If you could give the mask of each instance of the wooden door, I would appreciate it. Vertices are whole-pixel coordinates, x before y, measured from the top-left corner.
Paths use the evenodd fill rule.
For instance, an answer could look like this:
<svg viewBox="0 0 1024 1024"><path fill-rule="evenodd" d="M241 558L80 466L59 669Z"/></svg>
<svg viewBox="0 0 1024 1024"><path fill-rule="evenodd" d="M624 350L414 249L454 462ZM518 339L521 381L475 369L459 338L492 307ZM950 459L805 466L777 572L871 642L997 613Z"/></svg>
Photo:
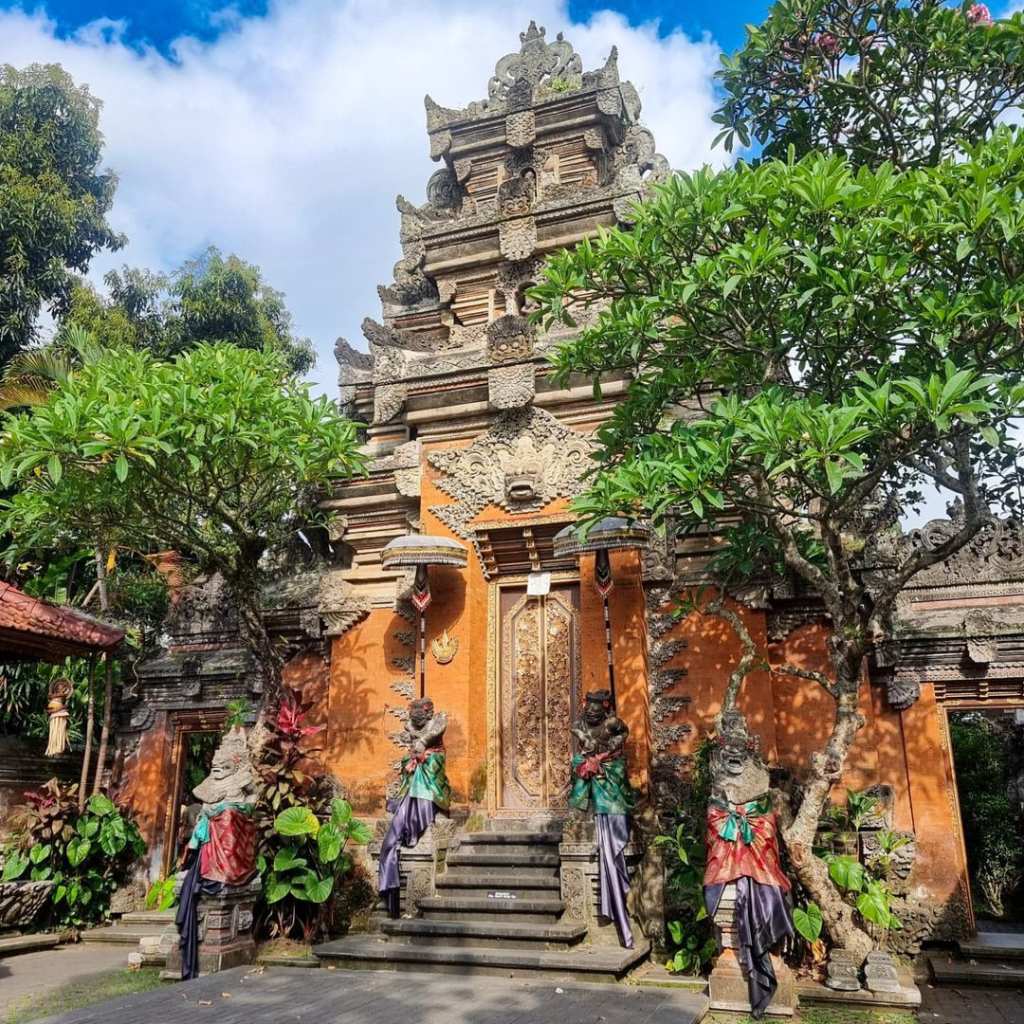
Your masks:
<svg viewBox="0 0 1024 1024"><path fill-rule="evenodd" d="M564 808L567 800L572 752L571 724L579 705L579 591L577 583L553 584L550 593L543 597L528 597L525 588L503 588L500 593L500 657L499 661L500 785L499 801L502 809L529 811Z"/></svg>

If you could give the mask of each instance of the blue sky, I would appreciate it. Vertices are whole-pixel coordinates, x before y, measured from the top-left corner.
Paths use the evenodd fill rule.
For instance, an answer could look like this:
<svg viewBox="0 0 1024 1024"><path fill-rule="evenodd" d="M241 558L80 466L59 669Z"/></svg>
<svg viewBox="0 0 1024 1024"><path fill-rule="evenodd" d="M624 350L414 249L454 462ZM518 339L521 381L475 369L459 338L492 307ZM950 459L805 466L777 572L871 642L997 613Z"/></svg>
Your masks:
<svg viewBox="0 0 1024 1024"><path fill-rule="evenodd" d="M61 34L67 36L85 24L103 18L128 22L127 37L134 42L152 45L166 53L172 41L185 34L210 42L239 18L260 17L267 13L267 0L234 0L230 3L187 2L177 3L154 0L50 0L41 4L28 0L0 0L0 9L19 7L32 10L41 5L56 23ZM569 0L568 9L572 21L586 21L595 11L611 10L621 13L633 26L658 19L664 33L679 28L693 38L708 32L724 49L731 50L742 44L744 23L761 21L770 4L761 0L737 0L721 3L662 0ZM230 8L230 16L217 13Z"/></svg>

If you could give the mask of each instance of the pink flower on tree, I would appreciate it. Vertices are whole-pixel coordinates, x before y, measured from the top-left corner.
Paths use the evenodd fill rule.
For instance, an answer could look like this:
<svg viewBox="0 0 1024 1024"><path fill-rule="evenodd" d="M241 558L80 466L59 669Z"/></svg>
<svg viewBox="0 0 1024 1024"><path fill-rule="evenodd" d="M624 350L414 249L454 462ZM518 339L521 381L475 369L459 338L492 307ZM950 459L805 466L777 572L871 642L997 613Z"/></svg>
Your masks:
<svg viewBox="0 0 1024 1024"><path fill-rule="evenodd" d="M840 47L838 39L832 34L827 32L822 32L816 37L815 42L818 47L823 54L828 57L835 57L839 52Z"/></svg>
<svg viewBox="0 0 1024 1024"><path fill-rule="evenodd" d="M989 9L985 4L975 3L966 11L966 18L972 26L990 26L993 22Z"/></svg>

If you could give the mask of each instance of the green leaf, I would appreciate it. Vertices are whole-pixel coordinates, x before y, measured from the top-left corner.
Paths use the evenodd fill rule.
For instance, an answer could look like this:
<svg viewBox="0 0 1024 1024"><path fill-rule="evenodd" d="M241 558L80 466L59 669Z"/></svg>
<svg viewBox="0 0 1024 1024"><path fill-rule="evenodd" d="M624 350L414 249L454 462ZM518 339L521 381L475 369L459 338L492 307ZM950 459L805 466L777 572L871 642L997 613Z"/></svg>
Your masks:
<svg viewBox="0 0 1024 1024"><path fill-rule="evenodd" d="M67 845L65 852L68 862L73 867L78 867L88 856L92 846L91 841L87 839L79 837L74 837Z"/></svg>
<svg viewBox="0 0 1024 1024"><path fill-rule="evenodd" d="M352 809L350 804L344 799L336 798L331 801L331 823L340 829L347 825L352 817Z"/></svg>
<svg viewBox="0 0 1024 1024"><path fill-rule="evenodd" d="M333 863L340 854L344 843L344 838L332 821L321 826L317 836L318 852L320 861L324 863Z"/></svg>
<svg viewBox="0 0 1024 1024"><path fill-rule="evenodd" d="M373 831L368 825L361 821L353 819L348 826L348 839L356 845L365 845L370 842L373 837Z"/></svg>
<svg viewBox="0 0 1024 1024"><path fill-rule="evenodd" d="M864 867L856 860L848 856L838 856L833 858L829 864L829 874L833 882L841 888L850 891L858 892L863 889L865 878Z"/></svg>
<svg viewBox="0 0 1024 1024"><path fill-rule="evenodd" d="M307 835L316 836L320 828L320 822L309 808L304 806L290 807L279 814L275 820L275 830L282 835L291 836L298 836Z"/></svg>
<svg viewBox="0 0 1024 1024"><path fill-rule="evenodd" d="M127 479L128 473L128 461L123 453L117 456L114 466L117 480L122 483Z"/></svg>
<svg viewBox="0 0 1024 1024"><path fill-rule="evenodd" d="M823 918L819 907L813 902L808 902L806 909L798 907L793 910L793 924L799 934L809 943L814 943L821 935L823 924Z"/></svg>
<svg viewBox="0 0 1024 1024"><path fill-rule="evenodd" d="M961 262L974 250L974 240L970 237L963 237L959 242L956 249L956 261Z"/></svg>
<svg viewBox="0 0 1024 1024"><path fill-rule="evenodd" d="M37 865L44 861L50 856L52 849L51 844L36 844L31 849L29 853L29 858L32 864Z"/></svg>
<svg viewBox="0 0 1024 1024"><path fill-rule="evenodd" d="M16 851L11 851L6 853L3 871L0 881L6 882L15 880L19 878L29 866L29 859Z"/></svg>
<svg viewBox="0 0 1024 1024"><path fill-rule="evenodd" d="M97 793L92 795L89 800L87 805L90 812L100 817L104 817L110 815L116 810L116 806L110 798L102 794Z"/></svg>
<svg viewBox="0 0 1024 1024"><path fill-rule="evenodd" d="M333 877L328 877L323 879L317 879L314 881L308 881L305 887L306 897L309 901L318 904L324 903L329 897L333 891L334 881Z"/></svg>
<svg viewBox="0 0 1024 1024"><path fill-rule="evenodd" d="M78 821L76 825L76 830L79 835L85 838L93 838L99 830L100 826L100 822L95 818L84 814Z"/></svg>
<svg viewBox="0 0 1024 1024"><path fill-rule="evenodd" d="M63 473L62 464L60 458L56 455L51 455L47 461L47 470L54 485L59 484Z"/></svg>
<svg viewBox="0 0 1024 1024"><path fill-rule="evenodd" d="M308 862L305 858L298 856L298 852L293 847L287 847L278 851L274 858L273 867L273 872L280 873L298 867L306 867Z"/></svg>
<svg viewBox="0 0 1024 1024"><path fill-rule="evenodd" d="M291 887L289 882L275 879L267 883L265 890L265 896L267 904L271 905L278 902L283 899L289 894Z"/></svg>

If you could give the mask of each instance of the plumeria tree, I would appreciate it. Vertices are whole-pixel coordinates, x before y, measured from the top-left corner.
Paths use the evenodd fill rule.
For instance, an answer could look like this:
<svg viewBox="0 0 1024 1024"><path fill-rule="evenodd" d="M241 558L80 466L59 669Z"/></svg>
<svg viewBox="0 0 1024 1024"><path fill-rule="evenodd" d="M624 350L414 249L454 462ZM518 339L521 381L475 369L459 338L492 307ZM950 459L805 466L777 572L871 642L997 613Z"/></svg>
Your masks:
<svg viewBox="0 0 1024 1024"><path fill-rule="evenodd" d="M311 397L278 353L217 344L199 346L169 362L159 362L148 353L115 347L72 373L33 410L6 419L0 441L0 483L18 491L0 505L0 528L12 535L16 548L50 547L68 541L91 541L104 551L118 544L143 552L169 547L182 553L200 574L220 574L233 596L242 635L252 652L268 694L279 689L281 655L269 637L260 612L265 553L289 540L314 514L317 489L333 477L361 470L356 425L342 417L329 399Z"/></svg>
<svg viewBox="0 0 1024 1024"><path fill-rule="evenodd" d="M772 667L821 686L833 700L834 717L827 741L801 772L802 787L782 831L794 871L820 907L833 942L864 953L872 943L811 850L820 815L863 721L859 711L867 654L890 633L897 597L918 572L954 554L1018 499L1014 421L1024 413L1021 318L1024 307L1024 144L1016 130L1004 127L956 150L945 142L929 161L903 148L898 167L851 147L844 129L831 153L812 149L829 143L834 102L811 107L796 139L788 135L793 119L766 117L758 131L786 158L674 176L637 210L633 229L609 231L553 258L533 295L543 324L581 324L577 338L554 353L556 377L626 375L628 392L599 433L599 466L579 509L586 516L627 513L720 532L726 545L710 569L720 594L741 581L791 573L819 598L831 621L827 673L784 664ZM868 6L894 26L951 26L949 66L973 67L981 89L993 64L1011 82L1021 57L1004 49L1006 30L930 2L903 4L803 3L803 22L831 10L834 19L812 21L813 31L840 35L836 17ZM876 540L935 487L959 503L961 514L948 538L933 548L891 546L883 566ZM750 96L763 86L759 71L744 68L767 46L780 48L799 11L783 1L724 75L734 97L748 72ZM726 616L744 640L744 654L729 682L728 700L762 661L740 619L720 599L703 608ZM957 130L989 129L1010 101L996 89L987 110ZM887 76L870 94L897 87L904 66L879 43ZM937 104L961 105L953 77L937 80ZM735 99L724 114L740 117Z"/></svg>
<svg viewBox="0 0 1024 1024"><path fill-rule="evenodd" d="M990 132L1005 114L1019 105L1024 92L1024 23L1020 14L995 21L986 5L972 2L952 5L945 0L777 0L763 25L749 28L747 43L735 56L725 58L719 76L728 97L714 119L723 126L719 138L730 150L736 140L745 146L757 141L768 156L784 157L791 144L800 155L816 149L844 155L854 163L875 166L887 161L901 167L932 165L955 152L962 139L977 139Z"/></svg>

